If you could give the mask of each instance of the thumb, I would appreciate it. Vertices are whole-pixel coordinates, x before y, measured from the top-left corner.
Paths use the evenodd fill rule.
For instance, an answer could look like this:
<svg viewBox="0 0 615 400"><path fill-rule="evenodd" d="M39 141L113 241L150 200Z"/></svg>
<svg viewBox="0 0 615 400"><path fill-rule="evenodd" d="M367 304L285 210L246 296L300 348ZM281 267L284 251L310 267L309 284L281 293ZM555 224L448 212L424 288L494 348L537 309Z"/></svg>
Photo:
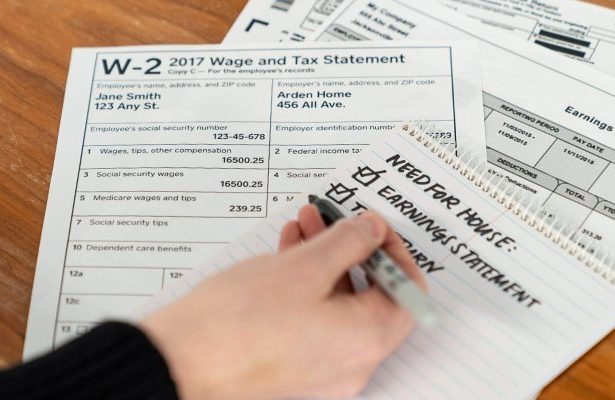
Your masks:
<svg viewBox="0 0 615 400"><path fill-rule="evenodd" d="M327 290L331 289L336 283L349 269L368 258L384 241L387 234L388 226L382 218L371 212L367 212L358 217L340 220L330 228L317 235L302 246L298 247L287 253L288 257L292 257L292 264L313 276L318 277L317 281Z"/></svg>

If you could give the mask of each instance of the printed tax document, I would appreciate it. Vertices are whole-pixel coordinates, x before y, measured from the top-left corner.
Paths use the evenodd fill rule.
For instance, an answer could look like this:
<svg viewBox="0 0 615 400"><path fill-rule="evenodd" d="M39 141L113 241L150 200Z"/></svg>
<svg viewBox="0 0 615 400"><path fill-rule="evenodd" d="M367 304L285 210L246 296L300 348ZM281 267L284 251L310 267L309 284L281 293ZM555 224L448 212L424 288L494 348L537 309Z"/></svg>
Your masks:
<svg viewBox="0 0 615 400"><path fill-rule="evenodd" d="M615 80L606 74L540 47L531 45L435 3L416 0L350 0L341 6L316 36L318 40L475 38L479 40L481 51L480 61L483 79L488 160L495 171L530 194L550 212L558 215L574 226L589 239L615 243L615 122Z"/></svg>
<svg viewBox="0 0 615 400"><path fill-rule="evenodd" d="M322 182L314 193L329 199L344 209L349 215L368 209L375 210L388 220L404 239L407 247L427 277L431 297L439 317L439 324L432 330L415 330L377 372L361 399L528 399L615 327L615 275L610 267L590 257L582 263L578 258L583 251L561 238L557 229L541 222L540 215L533 215L516 196L507 197L492 180L485 179L447 152L427 150L422 137L391 133L346 163ZM290 219L295 219L299 208L308 201L304 198L297 201L281 215L267 219L255 230L224 250L212 261L188 276L171 290L166 290L148 305L147 313L181 296L206 276L220 269L256 255L275 252L283 224ZM528 221L536 220L533 227L517 215L525 215Z"/></svg>
<svg viewBox="0 0 615 400"><path fill-rule="evenodd" d="M210 256L272 211L278 204L286 204L301 187L325 176L327 172L405 119L432 121L436 129L431 133L452 146L476 143L477 148L484 148L480 74L475 62L477 47L472 42L391 43L298 44L292 47L170 46L82 49L75 50L71 65L31 304L25 349L26 356L48 349L70 337L86 331L103 317L119 317Z"/></svg>
<svg viewBox="0 0 615 400"><path fill-rule="evenodd" d="M564 0L545 0L540 2L528 0L437 0L442 4L483 22L487 25L511 33L520 38L555 51L584 63L588 63L609 74L615 76L615 58L611 56L615 51L615 10L594 5L584 1ZM270 3L256 0L251 0L246 6L241 16L232 27L225 39L228 42L302 41L311 36L337 8L352 0L296 0L281 8L277 2Z"/></svg>
<svg viewBox="0 0 615 400"><path fill-rule="evenodd" d="M494 27L513 34L520 38L589 64L615 77L615 10L581 1L569 0L543 0L539 1L525 0L437 0L445 5Z"/></svg>
<svg viewBox="0 0 615 400"><path fill-rule="evenodd" d="M272 42L281 40L283 36L281 33L284 21L292 10L296 9L297 3L308 2L311 0L302 0L280 1L275 0L271 1L248 1L239 15L235 20L232 27L227 34L224 40L226 42L250 42L252 37L252 41L263 41ZM275 40L268 40L266 36L276 36Z"/></svg>
<svg viewBox="0 0 615 400"><path fill-rule="evenodd" d="M245 6L240 15L236 20L224 39L224 43L255 42L296 41L302 41L314 33L319 26L328 18L344 0L295 0L273 1L251 0Z"/></svg>

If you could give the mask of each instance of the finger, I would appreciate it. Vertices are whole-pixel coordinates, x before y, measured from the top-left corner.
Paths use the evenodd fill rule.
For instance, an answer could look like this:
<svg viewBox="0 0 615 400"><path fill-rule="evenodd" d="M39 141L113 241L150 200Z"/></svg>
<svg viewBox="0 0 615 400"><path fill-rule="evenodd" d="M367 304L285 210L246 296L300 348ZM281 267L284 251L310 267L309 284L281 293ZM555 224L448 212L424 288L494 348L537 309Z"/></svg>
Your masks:
<svg viewBox="0 0 615 400"><path fill-rule="evenodd" d="M370 213L365 213L358 217L341 220L320 234L305 242L303 246L298 247L287 253L289 258L288 262L295 265L299 270L319 278L315 281L321 283L326 290L332 289L339 279L353 266L363 261L372 254L375 249L382 245L387 235L388 228L386 223L382 218Z"/></svg>
<svg viewBox="0 0 615 400"><path fill-rule="evenodd" d="M354 296L359 305L359 312L363 312L362 317L365 323L373 333L374 337L373 340L380 343L383 357L387 356L397 348L415 326L415 322L410 314L400 307L380 289L377 287L373 287Z"/></svg>
<svg viewBox="0 0 615 400"><path fill-rule="evenodd" d="M350 331L354 341L359 342L360 346L371 361L379 363L393 352L404 340L414 327L415 323L409 314L390 300L386 294L375 286L358 294L337 296L329 300L336 313L335 318L343 323Z"/></svg>
<svg viewBox="0 0 615 400"><path fill-rule="evenodd" d="M333 292L336 294L340 293L346 293L346 294L355 292L354 291L354 290L349 273L347 273L342 276L335 285Z"/></svg>
<svg viewBox="0 0 615 400"><path fill-rule="evenodd" d="M283 252L301 243L302 237L300 227L298 221L290 221L285 224L281 232L278 246L279 252Z"/></svg>
<svg viewBox="0 0 615 400"><path fill-rule="evenodd" d="M305 240L308 240L313 237L322 232L327 228L318 210L315 206L310 204L305 206L299 211L298 220L302 235ZM353 287L349 275L345 274L336 284L333 291L335 293L353 293Z"/></svg>
<svg viewBox="0 0 615 400"><path fill-rule="evenodd" d="M387 254L405 271L412 280L414 280L421 289L426 292L428 289L427 283L422 272L420 270L414 259L405 246L400 236L388 225L385 239L382 247Z"/></svg>
<svg viewBox="0 0 615 400"><path fill-rule="evenodd" d="M310 204L305 206L300 209L298 216L298 220L302 235L306 241L313 237L322 232L327 228L319 212L315 206Z"/></svg>

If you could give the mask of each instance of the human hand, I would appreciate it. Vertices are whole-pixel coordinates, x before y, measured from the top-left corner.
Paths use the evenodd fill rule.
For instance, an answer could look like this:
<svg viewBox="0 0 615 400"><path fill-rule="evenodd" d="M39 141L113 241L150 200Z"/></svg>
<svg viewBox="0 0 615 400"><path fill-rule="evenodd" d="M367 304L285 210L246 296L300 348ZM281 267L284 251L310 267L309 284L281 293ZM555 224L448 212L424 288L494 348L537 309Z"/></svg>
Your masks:
<svg viewBox="0 0 615 400"><path fill-rule="evenodd" d="M281 234L279 254L260 256L240 263L206 280L185 297L144 319L139 325L157 346L167 361L181 397L185 399L260 400L304 397L345 398L360 392L378 366L403 340L413 327L412 318L374 286L358 294L352 292L347 274L348 270L366 259L377 247L383 247L410 275L425 290L426 284L419 270L397 235L382 218L369 211L356 218L341 220L328 230L314 206L306 206L300 211L298 220L287 223Z"/></svg>

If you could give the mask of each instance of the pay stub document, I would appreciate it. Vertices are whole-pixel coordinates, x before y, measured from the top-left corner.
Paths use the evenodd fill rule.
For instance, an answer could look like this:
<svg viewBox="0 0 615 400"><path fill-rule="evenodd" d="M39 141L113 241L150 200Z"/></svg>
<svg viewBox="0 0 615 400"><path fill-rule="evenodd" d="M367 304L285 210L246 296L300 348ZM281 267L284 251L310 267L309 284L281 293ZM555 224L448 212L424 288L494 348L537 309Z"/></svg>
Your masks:
<svg viewBox="0 0 615 400"><path fill-rule="evenodd" d="M591 4L585 1L561 0L437 0L456 10L481 21L488 25L513 34L522 39L555 51L572 58L589 64L615 77L615 10Z"/></svg>
<svg viewBox="0 0 615 400"><path fill-rule="evenodd" d="M165 286L181 278L186 271L205 262L211 255L277 207L290 201L301 188L318 179L404 120L425 120L434 125L433 136L452 146L473 146L484 149L480 73L476 64L477 48L473 42L391 43L300 44L293 47L165 46L82 49L73 51L55 162L32 297L25 348L26 357L49 348L87 330L103 318L123 316Z"/></svg>
<svg viewBox="0 0 615 400"><path fill-rule="evenodd" d="M591 4L585 1L563 0L436 0L444 5L493 27L512 34L519 38L552 50L581 62L589 64L615 77L615 10ZM336 9L353 0L300 0L284 1L285 6L281 7L279 1L250 0L225 38L225 42L252 42L285 41L289 40L302 41L310 37Z"/></svg>
<svg viewBox="0 0 615 400"><path fill-rule="evenodd" d="M480 61L483 79L485 120L488 159L493 171L532 196L551 213L555 214L574 227L587 239L609 244L615 244L615 95L615 81L611 76L542 48L531 45L432 2L416 0L347 0L316 35L317 40L414 39L478 39L480 44Z"/></svg>
<svg viewBox="0 0 615 400"><path fill-rule="evenodd" d="M471 173L461 174L465 167L454 168L450 158L426 149L424 143L407 134L390 133L344 164L314 188L312 193L328 199L350 215L371 208L385 217L400 234L426 277L439 320L434 329L416 329L378 370L360 399L528 399L615 327L613 271L604 266L605 279L599 265L590 268L546 237L549 225L541 233L517 216L513 210L520 204L505 198L501 203L482 190L489 178L468 180ZM280 214L269 218L224 251L214 260L195 271L174 287L155 297L144 311L149 312L179 297L213 271L257 255L275 252L283 224L296 217L299 208L308 202L304 196Z"/></svg>
<svg viewBox="0 0 615 400"><path fill-rule="evenodd" d="M259 0L248 2L223 41L233 43L246 42L303 41L315 31L333 12L344 0L280 0L266 1Z"/></svg>

